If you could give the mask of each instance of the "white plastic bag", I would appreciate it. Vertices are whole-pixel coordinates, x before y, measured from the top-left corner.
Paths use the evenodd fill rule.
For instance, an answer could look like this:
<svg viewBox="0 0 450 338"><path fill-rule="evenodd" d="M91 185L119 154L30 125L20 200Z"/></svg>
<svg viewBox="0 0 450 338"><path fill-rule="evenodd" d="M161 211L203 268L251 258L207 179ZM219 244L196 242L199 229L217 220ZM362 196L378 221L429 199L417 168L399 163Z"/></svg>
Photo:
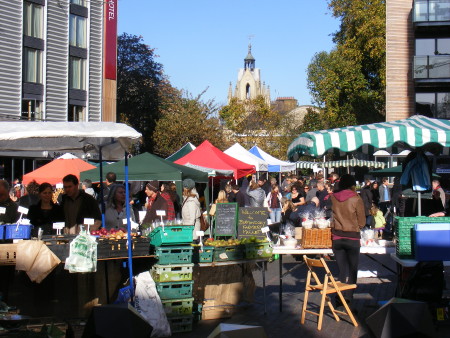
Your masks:
<svg viewBox="0 0 450 338"><path fill-rule="evenodd" d="M79 234L70 244L70 253L68 257L65 262L65 269L72 273L96 272L97 266L97 243L94 237L88 234L86 230L81 230Z"/></svg>
<svg viewBox="0 0 450 338"><path fill-rule="evenodd" d="M135 277L136 284L135 295L135 307L140 314L146 319L153 328L151 336L154 337L167 337L171 336L171 332L169 324L159 296L157 292L155 283L148 271L141 273Z"/></svg>

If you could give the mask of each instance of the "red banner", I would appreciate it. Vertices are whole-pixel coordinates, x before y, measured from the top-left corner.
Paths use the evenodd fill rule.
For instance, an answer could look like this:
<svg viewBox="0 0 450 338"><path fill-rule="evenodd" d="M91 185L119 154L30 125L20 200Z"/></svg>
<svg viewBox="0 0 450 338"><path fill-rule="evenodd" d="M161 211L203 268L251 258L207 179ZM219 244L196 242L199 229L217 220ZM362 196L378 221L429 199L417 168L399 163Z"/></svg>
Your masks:
<svg viewBox="0 0 450 338"><path fill-rule="evenodd" d="M105 78L108 79L116 80L117 54L117 8L118 0L107 0L105 8L105 15L104 19L105 21L104 60Z"/></svg>

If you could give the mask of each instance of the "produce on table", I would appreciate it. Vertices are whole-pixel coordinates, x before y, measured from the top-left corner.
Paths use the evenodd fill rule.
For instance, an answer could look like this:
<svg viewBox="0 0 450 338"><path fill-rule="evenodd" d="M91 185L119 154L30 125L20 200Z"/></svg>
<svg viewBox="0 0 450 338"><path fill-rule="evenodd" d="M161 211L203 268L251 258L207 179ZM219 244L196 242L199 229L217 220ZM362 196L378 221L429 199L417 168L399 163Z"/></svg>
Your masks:
<svg viewBox="0 0 450 338"><path fill-rule="evenodd" d="M109 230L105 229L106 228L102 228L99 230L93 230L89 233L94 236L100 236L101 238L113 240L126 239L128 235L126 230L122 228L118 229L113 228ZM136 233L132 232L130 236L135 237Z"/></svg>

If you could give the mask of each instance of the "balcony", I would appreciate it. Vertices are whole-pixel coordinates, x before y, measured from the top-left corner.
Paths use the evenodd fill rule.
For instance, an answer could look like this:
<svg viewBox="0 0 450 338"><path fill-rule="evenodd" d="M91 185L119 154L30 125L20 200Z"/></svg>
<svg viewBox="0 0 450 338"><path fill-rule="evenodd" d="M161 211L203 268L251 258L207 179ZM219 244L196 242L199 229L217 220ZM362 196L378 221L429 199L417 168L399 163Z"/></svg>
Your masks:
<svg viewBox="0 0 450 338"><path fill-rule="evenodd" d="M413 19L414 23L450 21L450 0L414 0L414 8Z"/></svg>
<svg viewBox="0 0 450 338"><path fill-rule="evenodd" d="M431 56L414 56L414 79L450 79L450 55L435 55Z"/></svg>

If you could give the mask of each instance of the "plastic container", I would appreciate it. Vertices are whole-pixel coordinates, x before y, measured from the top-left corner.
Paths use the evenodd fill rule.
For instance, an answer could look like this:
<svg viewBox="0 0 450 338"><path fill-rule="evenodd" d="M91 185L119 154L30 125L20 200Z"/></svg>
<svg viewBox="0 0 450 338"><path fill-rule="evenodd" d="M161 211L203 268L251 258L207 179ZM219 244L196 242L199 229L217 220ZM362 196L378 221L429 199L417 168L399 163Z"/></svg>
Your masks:
<svg viewBox="0 0 450 338"><path fill-rule="evenodd" d="M190 246L182 246L160 247L155 247L155 255L158 256L158 264L162 265L169 264L188 264L192 262L193 247L189 245Z"/></svg>
<svg viewBox="0 0 450 338"><path fill-rule="evenodd" d="M12 224L8 225L9 224L5 225L5 234L4 238L7 239L30 239L31 237L31 230L33 226L31 225L22 225Z"/></svg>
<svg viewBox="0 0 450 338"><path fill-rule="evenodd" d="M181 316L169 317L167 318L171 329L171 332L174 333L188 332L192 331L193 316L191 315L183 315L185 316Z"/></svg>
<svg viewBox="0 0 450 338"><path fill-rule="evenodd" d="M192 243L193 239L193 234L194 226L187 226L182 225L178 226L164 226L164 231L162 226L155 228L150 234L151 244L157 247L163 245L169 245L188 244Z"/></svg>
<svg viewBox="0 0 450 338"><path fill-rule="evenodd" d="M0 240L3 240L5 235L5 225L0 225Z"/></svg>
<svg viewBox="0 0 450 338"><path fill-rule="evenodd" d="M243 245L236 245L232 246L215 247L213 257L213 261L227 261L240 260L244 258L245 253L245 249Z"/></svg>
<svg viewBox="0 0 450 338"><path fill-rule="evenodd" d="M162 304L165 312L167 316L192 315L193 305L194 298L187 298L185 299L176 299L162 300Z"/></svg>
<svg viewBox="0 0 450 338"><path fill-rule="evenodd" d="M152 277L155 282L167 282L184 281L188 281L192 280L193 266L195 264L191 264L173 265L163 265L155 264L152 268L151 273Z"/></svg>
<svg viewBox="0 0 450 338"><path fill-rule="evenodd" d="M181 282L166 282L162 283L156 282L156 288L161 299L179 299L188 298L192 297L193 285L194 281L185 281Z"/></svg>
<svg viewBox="0 0 450 338"><path fill-rule="evenodd" d="M212 246L203 246L203 250L204 251L200 252L200 246L195 246L193 251L192 262L195 263L208 263L213 261L214 251L214 247Z"/></svg>
<svg viewBox="0 0 450 338"><path fill-rule="evenodd" d="M415 250L415 259L418 261L450 261L450 223L423 223L421 224L416 224L414 232L415 236L414 246Z"/></svg>
<svg viewBox="0 0 450 338"><path fill-rule="evenodd" d="M410 259L414 258L414 242L415 240L413 232L415 224L428 223L450 223L450 217L431 217L420 216L416 217L394 217L394 229L396 241L396 254L399 258L406 259Z"/></svg>
<svg viewBox="0 0 450 338"><path fill-rule="evenodd" d="M246 243L245 246L245 257L248 259L266 258L270 258L272 255L273 248L271 247L269 242L265 242L267 243Z"/></svg>

